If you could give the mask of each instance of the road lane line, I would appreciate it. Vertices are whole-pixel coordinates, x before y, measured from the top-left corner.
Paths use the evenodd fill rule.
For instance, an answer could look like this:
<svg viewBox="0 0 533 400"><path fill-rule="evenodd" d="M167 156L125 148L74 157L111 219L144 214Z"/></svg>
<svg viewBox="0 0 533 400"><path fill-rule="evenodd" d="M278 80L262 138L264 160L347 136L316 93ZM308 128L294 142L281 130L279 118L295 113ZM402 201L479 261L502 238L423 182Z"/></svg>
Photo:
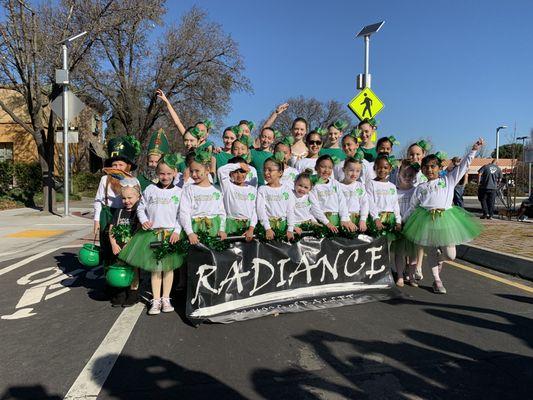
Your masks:
<svg viewBox="0 0 533 400"><path fill-rule="evenodd" d="M31 262L47 255L61 249L70 248L78 248L83 246L81 245L68 245L46 250L40 253L35 254L10 266L0 269L0 276L1 276L23 266Z"/></svg>
<svg viewBox="0 0 533 400"><path fill-rule="evenodd" d="M125 308L115 322L108 333L81 372L73 384L64 398L64 400L90 399L96 399L100 392L115 363L122 351L134 327L144 308L144 304L138 303L134 306L129 308Z"/></svg>
<svg viewBox="0 0 533 400"><path fill-rule="evenodd" d="M462 269L469 272L480 275L489 279L517 288L530 293L533 293L533 287L527 286L489 273L458 263L454 261L445 261L445 263L449 264L457 268Z"/></svg>

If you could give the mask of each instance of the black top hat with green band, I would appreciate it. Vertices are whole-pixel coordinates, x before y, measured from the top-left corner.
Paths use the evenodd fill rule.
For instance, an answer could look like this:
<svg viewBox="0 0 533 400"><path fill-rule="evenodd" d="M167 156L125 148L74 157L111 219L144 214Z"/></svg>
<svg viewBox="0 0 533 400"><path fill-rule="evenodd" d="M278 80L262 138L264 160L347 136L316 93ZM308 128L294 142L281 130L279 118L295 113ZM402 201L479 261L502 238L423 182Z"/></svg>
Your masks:
<svg viewBox="0 0 533 400"><path fill-rule="evenodd" d="M113 162L118 160L123 161L131 165L131 171L135 170L138 166L134 163L136 158L140 153L140 145L139 141L132 136L118 136L120 137L115 137L109 140L107 146L108 159L106 161L105 165L111 165Z"/></svg>
<svg viewBox="0 0 533 400"><path fill-rule="evenodd" d="M166 154L170 152L170 148L169 144L168 139L163 129L159 129L158 131L154 132L151 136L150 141L148 147L148 155L159 155Z"/></svg>

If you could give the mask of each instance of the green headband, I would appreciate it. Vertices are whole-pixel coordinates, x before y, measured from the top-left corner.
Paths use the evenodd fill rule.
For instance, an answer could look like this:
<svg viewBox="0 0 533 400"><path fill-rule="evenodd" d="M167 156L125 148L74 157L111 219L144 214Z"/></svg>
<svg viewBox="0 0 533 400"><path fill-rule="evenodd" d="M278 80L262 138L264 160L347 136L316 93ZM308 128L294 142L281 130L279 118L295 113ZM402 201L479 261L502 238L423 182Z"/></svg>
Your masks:
<svg viewBox="0 0 533 400"><path fill-rule="evenodd" d="M213 122L211 120L207 119L203 121L203 123L206 127L208 131L209 130L212 128L213 124Z"/></svg>
<svg viewBox="0 0 533 400"><path fill-rule="evenodd" d="M251 121L246 121L245 123L249 128L250 131L252 131L255 126L254 122L250 120Z"/></svg>
<svg viewBox="0 0 533 400"><path fill-rule="evenodd" d="M410 167L414 169L418 172L421 168L420 164L415 162L416 163L412 163L411 162Z"/></svg>
<svg viewBox="0 0 533 400"><path fill-rule="evenodd" d="M379 156L378 159L385 159L393 168L397 166L398 162L394 155L390 155L386 156Z"/></svg>
<svg viewBox="0 0 533 400"><path fill-rule="evenodd" d="M314 131L320 135L321 136L323 136L327 135L327 130L323 128L319 127L314 130Z"/></svg>
<svg viewBox="0 0 533 400"><path fill-rule="evenodd" d="M311 182L314 185L318 184L325 183L325 182L319 175L315 174L312 175L311 174L309 178Z"/></svg>
<svg viewBox="0 0 533 400"><path fill-rule="evenodd" d="M250 147L253 145L253 139L249 136L245 135L241 135L237 140L239 142L243 144L247 147L249 148Z"/></svg>
<svg viewBox="0 0 533 400"><path fill-rule="evenodd" d="M366 123L368 123L374 127L377 128L379 123L379 121L377 121L374 117L369 119L365 119L361 122Z"/></svg>
<svg viewBox="0 0 533 400"><path fill-rule="evenodd" d="M189 130L189 133L197 139L199 140L206 136L206 132L202 131L197 127L194 127Z"/></svg>
<svg viewBox="0 0 533 400"><path fill-rule="evenodd" d="M425 140L421 140L417 142L416 141L416 145L423 149L426 153L427 152L431 149L431 145Z"/></svg>
<svg viewBox="0 0 533 400"><path fill-rule="evenodd" d="M359 148L358 148L353 158L356 160L361 161L364 159L364 152Z"/></svg>
<svg viewBox="0 0 533 400"><path fill-rule="evenodd" d="M436 153L435 152L435 157L441 161L441 162L447 159L448 156L447 155L445 152L440 152L440 151Z"/></svg>
<svg viewBox="0 0 533 400"><path fill-rule="evenodd" d="M295 140L293 136L288 136L284 138L278 143L291 147L295 142Z"/></svg>
<svg viewBox="0 0 533 400"><path fill-rule="evenodd" d="M341 162L340 158L339 158L336 156L331 156L331 158L333 162L334 165L336 165L340 163Z"/></svg>
<svg viewBox="0 0 533 400"><path fill-rule="evenodd" d="M232 125L231 130L238 138L240 136L242 132L242 128L238 126L233 126Z"/></svg>
<svg viewBox="0 0 533 400"><path fill-rule="evenodd" d="M337 120L333 125L335 128L341 131L342 131L348 127L348 123L345 121L341 120Z"/></svg>
<svg viewBox="0 0 533 400"><path fill-rule="evenodd" d="M278 152L277 152L272 156L276 161L284 163L285 161L285 153L280 151Z"/></svg>
<svg viewBox="0 0 533 400"><path fill-rule="evenodd" d="M356 143L361 143L362 141L362 139L360 137L361 130L359 128L355 127L345 136L349 136L352 137L355 139Z"/></svg>
<svg viewBox="0 0 533 400"><path fill-rule="evenodd" d="M272 131L274 132L274 137L275 139L279 139L283 136L281 132L277 130Z"/></svg>
<svg viewBox="0 0 533 400"><path fill-rule="evenodd" d="M388 139L391 143L392 145L396 146L400 145L400 143L395 137L391 135L391 136L388 137Z"/></svg>
<svg viewBox="0 0 533 400"><path fill-rule="evenodd" d="M174 153L170 153L165 155L161 158L162 162L171 168L176 170L178 169L178 165L184 162L184 158L179 154Z"/></svg>
<svg viewBox="0 0 533 400"><path fill-rule="evenodd" d="M210 151L206 150L197 150L194 157L194 161L200 164L205 165L209 164L211 162L212 154Z"/></svg>

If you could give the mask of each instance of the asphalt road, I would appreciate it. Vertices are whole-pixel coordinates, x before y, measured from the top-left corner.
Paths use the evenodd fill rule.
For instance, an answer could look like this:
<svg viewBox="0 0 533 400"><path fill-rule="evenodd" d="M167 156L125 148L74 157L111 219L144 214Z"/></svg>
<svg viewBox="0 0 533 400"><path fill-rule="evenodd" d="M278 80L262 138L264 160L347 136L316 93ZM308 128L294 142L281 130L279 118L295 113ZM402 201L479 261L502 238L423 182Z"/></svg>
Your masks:
<svg viewBox="0 0 533 400"><path fill-rule="evenodd" d="M82 269L74 258L77 248L58 250L21 266L21 259L0 263L0 399L61 399L68 393L75 399L73 388L94 385L100 390L98 399L401 399L453 399L462 398L505 399L530 398L533 390L533 293L447 264L442 275L449 294L436 296L430 290L431 280L426 277L421 288L402 288L403 297L393 300L324 310L274 316L225 325L205 324L196 328L188 324L181 312L150 317L140 308L114 309L97 297L102 286L101 272ZM116 361L109 352L101 351L104 342L109 349L118 346L120 355ZM531 287L531 283L489 271L493 275ZM177 298L175 303L183 304L184 299Z"/></svg>

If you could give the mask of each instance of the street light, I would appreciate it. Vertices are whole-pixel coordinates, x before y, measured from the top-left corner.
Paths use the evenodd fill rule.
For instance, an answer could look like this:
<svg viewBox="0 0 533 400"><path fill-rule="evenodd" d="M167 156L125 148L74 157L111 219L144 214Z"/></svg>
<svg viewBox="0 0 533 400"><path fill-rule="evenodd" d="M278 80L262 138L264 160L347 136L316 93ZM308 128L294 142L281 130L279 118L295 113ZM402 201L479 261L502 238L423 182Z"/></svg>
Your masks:
<svg viewBox="0 0 533 400"><path fill-rule="evenodd" d="M68 45L77 39L87 34L87 30L57 43L62 45L63 73L61 81L63 84L63 139L64 147L64 216L69 216L69 160L68 137L69 127L68 92L69 82L68 59Z"/></svg>
<svg viewBox="0 0 533 400"><path fill-rule="evenodd" d="M505 129L508 127L504 125L499 127L496 130L496 161L500 160L499 159L499 132L501 129Z"/></svg>
<svg viewBox="0 0 533 400"><path fill-rule="evenodd" d="M382 21L377 23L363 27L361 31L355 37L364 37L365 45L364 70L364 74L357 77L357 83L358 89L371 88L371 76L369 73L369 59L370 37L371 35L379 31L385 22L386 21Z"/></svg>

